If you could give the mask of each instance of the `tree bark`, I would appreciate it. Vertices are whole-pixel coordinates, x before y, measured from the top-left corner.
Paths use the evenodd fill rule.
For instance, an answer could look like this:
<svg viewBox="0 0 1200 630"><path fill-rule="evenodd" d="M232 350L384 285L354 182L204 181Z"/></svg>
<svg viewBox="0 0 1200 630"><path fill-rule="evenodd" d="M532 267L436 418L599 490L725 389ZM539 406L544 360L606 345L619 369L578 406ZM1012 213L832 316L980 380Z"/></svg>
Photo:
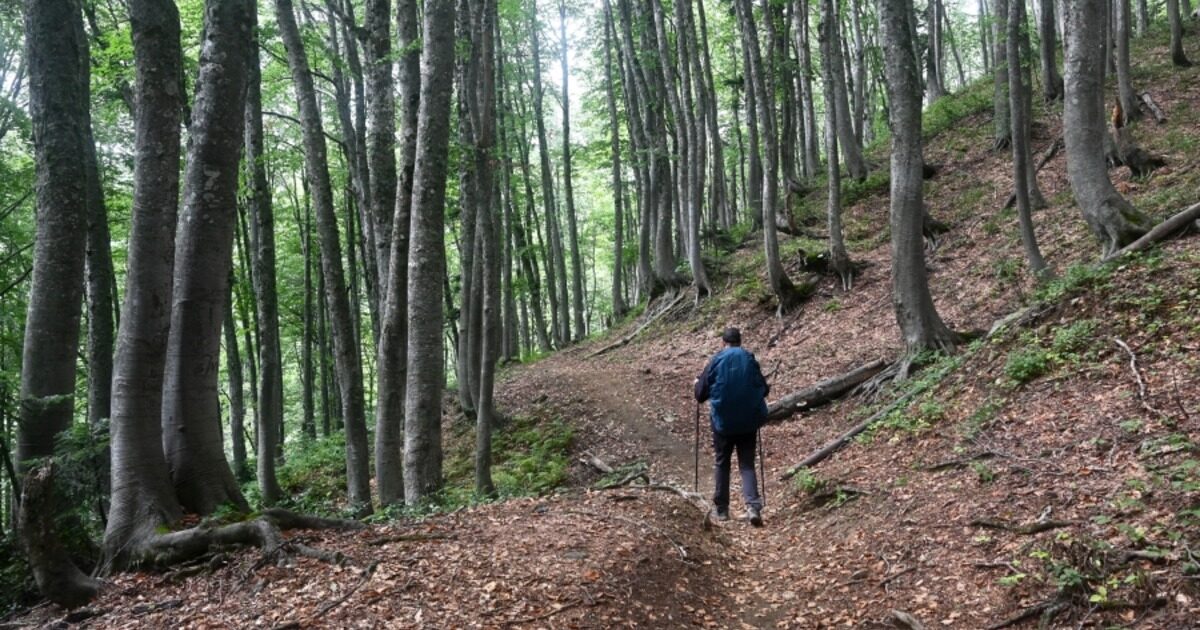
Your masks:
<svg viewBox="0 0 1200 630"><path fill-rule="evenodd" d="M958 338L943 322L936 310L929 290L924 255L922 228L924 214L923 193L922 116L919 77L907 22L912 0L877 0L888 90L889 118L892 134L890 197L893 302L907 357L925 350L953 350Z"/></svg>
<svg viewBox="0 0 1200 630"><path fill-rule="evenodd" d="M250 43L250 2L243 0L227 1L209 0L206 13L199 77L192 107L189 150L185 172L181 224L176 245L170 321L163 386L163 444L177 496L186 509L205 516L226 503L243 510L249 508L225 458L217 387L219 350L222 318L228 302L238 177L238 161L242 147L247 54Z"/></svg>
<svg viewBox="0 0 1200 630"><path fill-rule="evenodd" d="M993 77L994 81L993 111L994 135L993 148L998 151L1009 147L1012 138L1009 88L1009 71L1006 52L1008 3L1016 0L992 0Z"/></svg>
<svg viewBox="0 0 1200 630"><path fill-rule="evenodd" d="M257 313L259 364L261 378L259 386L257 461L256 474L263 504L271 506L282 498L275 471L275 453L282 444L283 405L282 354L280 342L277 286L274 209L266 173L262 119L262 103L258 32L256 24L249 50L245 116L244 120L246 177L249 187L247 202L250 213L252 273ZM311 416L306 415L307 427L311 427ZM235 443L242 438L234 436ZM253 18L257 21L257 10Z"/></svg>
<svg viewBox="0 0 1200 630"><path fill-rule="evenodd" d="M757 31L753 18L750 0L737 0L735 4L742 30L742 39L750 60L751 78L756 97L765 150L765 167L763 177L763 229L768 281L779 302L780 313L791 310L799 298L780 261L775 223L778 200L778 151L772 102L768 95L773 91L765 65L759 50Z"/></svg>
<svg viewBox="0 0 1200 630"><path fill-rule="evenodd" d="M1066 33L1064 131L1068 162L1068 178L1085 221L1102 246L1102 255L1106 256L1137 239L1151 227L1148 218L1137 210L1116 191L1108 175L1104 149L1106 126L1103 98L1105 43L1104 33L1107 0L1080 0L1066 5Z"/></svg>
<svg viewBox="0 0 1200 630"><path fill-rule="evenodd" d="M444 364L442 338L442 284L445 273L444 222L443 213L448 156L450 93L451 82L446 80L453 67L455 7L448 0L430 0L425 7L421 70L422 86L418 118L416 160L414 167L411 239L409 258L408 315L408 361L405 412L404 475L405 500L410 506L426 500L442 486L441 420ZM399 289L393 284L389 289L389 309L395 302L391 296Z"/></svg>
<svg viewBox="0 0 1200 630"><path fill-rule="evenodd" d="M87 180L88 233L85 265L88 339L87 351L88 375L88 420L93 425L111 417L111 398L114 344L114 296L115 279L111 251L111 239L102 183L89 114L85 140L84 158Z"/></svg>
<svg viewBox="0 0 1200 630"><path fill-rule="evenodd" d="M239 482L248 479L247 456L244 433L245 408L243 375L231 298L229 303L224 310L223 325L225 346L226 368L228 374L230 425L234 476Z"/></svg>
<svg viewBox="0 0 1200 630"><path fill-rule="evenodd" d="M1179 0L1166 0L1166 6L1170 29L1170 44L1172 61L1175 66L1182 67L1189 67L1192 65L1190 61L1187 57L1183 45L1183 27L1179 3Z"/></svg>
<svg viewBox="0 0 1200 630"><path fill-rule="evenodd" d="M41 593L63 605L79 605L94 596L98 586L76 567L58 539L55 521L63 508L53 503L53 481L48 467L35 471L27 469L32 459L53 456L56 438L72 424L75 383L75 361L80 329L80 309L84 293L85 249L88 233L88 171L85 155L89 133L87 82L89 77L87 43L83 33L81 6L73 0L28 0L24 6L25 59L29 65L29 110L32 126L36 177L36 230L33 271L25 323L16 460L22 476L23 495L17 529Z"/></svg>
<svg viewBox="0 0 1200 630"><path fill-rule="evenodd" d="M572 273L571 301L573 313L573 335L569 338L576 343L582 340L586 333L583 277L574 194L571 157L569 79L567 56L568 52L568 44L566 24L566 0L560 0L559 6L561 47L562 93L563 153L562 157L563 185Z"/></svg>
<svg viewBox="0 0 1200 630"><path fill-rule="evenodd" d="M301 115L306 169L311 183L320 240L323 283L333 341L343 420L346 431L346 451L349 500L360 514L370 513L369 456L365 423L361 359L355 340L354 325L342 265L341 247L328 170L326 146L310 70L297 25L291 0L275 0L277 22L284 42Z"/></svg>
<svg viewBox="0 0 1200 630"><path fill-rule="evenodd" d="M182 67L179 15L175 3L169 0L134 0L129 6L136 74L137 107L134 113L135 139L134 184L124 298L114 368L111 432L111 501L104 541L104 564L123 564L137 541L181 516L162 445L162 384L169 324L179 184L180 126L183 99L179 89Z"/></svg>
<svg viewBox="0 0 1200 630"><path fill-rule="evenodd" d="M825 139L827 162L828 199L827 208L827 223L829 231L829 266L840 278L844 289L848 290L852 285L853 271L845 246L842 227L840 188L841 184L838 154L838 131L840 113L836 107L826 107L826 118ZM833 103L834 93L837 88L834 65L838 58L830 52L838 46L838 14L833 0L822 0L820 32L819 41L821 45L825 98L826 103Z"/></svg>
<svg viewBox="0 0 1200 630"><path fill-rule="evenodd" d="M1057 69L1057 42L1055 6L1055 0L1041 0L1039 20L1040 55L1043 83L1043 97L1046 102L1050 102L1061 99L1063 95L1063 80Z"/></svg>
<svg viewBox="0 0 1200 630"><path fill-rule="evenodd" d="M390 0L367 0L365 4L364 33L365 90L366 112L366 159L370 175L368 199L373 226L375 251L373 257L377 266L378 287L386 290L388 265L393 243L386 237L393 233L392 225L397 193L397 165L395 155L395 100L393 86L393 66L390 25L391 21ZM381 289L380 295L387 294Z"/></svg>
<svg viewBox="0 0 1200 630"><path fill-rule="evenodd" d="M1116 64L1117 69L1118 97L1123 116L1122 125L1126 124L1140 117L1139 102L1132 83L1132 73L1130 65L1130 0L1113 0L1114 8L1113 24L1115 33L1117 57Z"/></svg>
<svg viewBox="0 0 1200 630"><path fill-rule="evenodd" d="M614 207L614 260L611 292L612 312L614 320L621 318L627 310L622 287L622 274L624 265L623 236L623 202L624 198L621 159L620 129L615 95L616 87L612 71L612 52L614 28L610 1L605 0L603 5L605 18L604 38L606 97L610 129L610 152Z"/></svg>
<svg viewBox="0 0 1200 630"><path fill-rule="evenodd" d="M809 9L808 0L800 0L799 6L794 18L795 44L798 50L799 73L805 133L804 150L804 162L809 169L807 173L810 176L815 175L819 165L818 134L815 115L815 97L812 84L813 73L808 29L809 25L808 19Z"/></svg>
<svg viewBox="0 0 1200 630"><path fill-rule="evenodd" d="M1036 177L1035 171L1030 167L1031 155L1029 139L1030 113L1026 108L1026 94L1032 87L1024 83L1021 56L1021 30L1025 20L1023 0L1010 0L1009 7L1007 37L1007 63L1010 69L1009 76L1010 82L1009 86L1011 121L1014 188L1018 213L1020 233L1030 271L1035 278L1041 280L1048 276L1050 272L1040 252L1033 225L1030 189L1031 179Z"/></svg>

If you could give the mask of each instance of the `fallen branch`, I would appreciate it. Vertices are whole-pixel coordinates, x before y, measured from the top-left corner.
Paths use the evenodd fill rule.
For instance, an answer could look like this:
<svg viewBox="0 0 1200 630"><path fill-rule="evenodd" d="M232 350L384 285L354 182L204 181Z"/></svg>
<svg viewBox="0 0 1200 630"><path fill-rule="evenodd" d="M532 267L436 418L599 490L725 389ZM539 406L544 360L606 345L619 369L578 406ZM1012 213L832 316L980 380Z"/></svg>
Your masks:
<svg viewBox="0 0 1200 630"><path fill-rule="evenodd" d="M885 587L893 581L905 575L916 571L919 567L916 565L905 569L886 577L880 581L879 586L881 588Z"/></svg>
<svg viewBox="0 0 1200 630"><path fill-rule="evenodd" d="M1165 114L1155 101L1149 92L1141 92L1139 95L1142 105L1153 115L1157 124L1164 124L1167 120Z"/></svg>
<svg viewBox="0 0 1200 630"><path fill-rule="evenodd" d="M777 422L788 418L799 412L806 411L821 406L839 398L884 369L887 364L882 359L859 366L843 374L827 379L800 391L792 393L769 405L767 417L767 422Z"/></svg>
<svg viewBox="0 0 1200 630"><path fill-rule="evenodd" d="M601 355L621 347L627 344L635 338L648 327L664 315L669 312L687 295L686 291L680 290L675 298L665 307L637 327L632 333L605 347L600 349L588 356L588 358L593 358Z"/></svg>
<svg viewBox="0 0 1200 630"><path fill-rule="evenodd" d="M512 620L503 622L504 625L512 625L532 623L537 621L541 621L577 606L583 602L579 599L575 599L564 604L558 605L545 613L535 616Z"/></svg>
<svg viewBox="0 0 1200 630"><path fill-rule="evenodd" d="M1129 367L1136 380L1138 388L1138 398L1143 408L1156 415L1165 415L1150 405L1146 399L1146 393L1147 387L1137 364L1137 360L1136 356L1132 350L1124 341L1119 338L1114 337L1114 341L1129 357Z"/></svg>
<svg viewBox="0 0 1200 630"><path fill-rule="evenodd" d="M965 467L976 461L998 457L997 453L990 451L985 451L967 457L945 461L923 468L928 472L935 472L951 468L960 468Z"/></svg>
<svg viewBox="0 0 1200 630"><path fill-rule="evenodd" d="M803 460L784 473L780 480L786 481L796 475L801 470L819 463L845 446L855 437L896 409L912 400L917 392L913 391L897 399L865 420L810 454Z"/></svg>
<svg viewBox="0 0 1200 630"><path fill-rule="evenodd" d="M1041 602L1025 609L1017 615L1013 617L995 624L988 626L987 630L999 630L1016 625L1037 616L1042 615L1044 620L1048 622L1066 607L1066 602L1056 599Z"/></svg>
<svg viewBox="0 0 1200 630"><path fill-rule="evenodd" d="M366 542L367 545L374 546L379 546L399 542L424 542L438 540L455 540L456 536L448 534L422 533L417 533L413 534L400 534L378 538Z"/></svg>
<svg viewBox="0 0 1200 630"><path fill-rule="evenodd" d="M985 519L972 520L969 525L973 527L1000 530L1026 535L1030 535L1078 524L1075 521L1042 520L1023 525L1017 525L996 519Z"/></svg>
<svg viewBox="0 0 1200 630"><path fill-rule="evenodd" d="M1140 238L1104 258L1103 263L1123 255L1142 251L1159 242L1173 237L1182 231L1190 227L1200 219L1200 203L1197 203L1161 222Z"/></svg>

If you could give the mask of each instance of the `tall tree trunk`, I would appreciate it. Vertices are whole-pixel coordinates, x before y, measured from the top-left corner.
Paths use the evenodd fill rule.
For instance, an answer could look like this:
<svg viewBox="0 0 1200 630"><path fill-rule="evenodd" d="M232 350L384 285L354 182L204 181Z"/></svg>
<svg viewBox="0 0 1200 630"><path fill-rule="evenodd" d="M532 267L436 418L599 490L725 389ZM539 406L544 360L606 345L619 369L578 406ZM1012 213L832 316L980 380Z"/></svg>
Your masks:
<svg viewBox="0 0 1200 630"><path fill-rule="evenodd" d="M1030 193L1031 183L1036 187L1036 182L1029 179L1037 175L1029 167L1031 159L1029 126L1030 122L1026 96L1031 87L1025 83L1021 53L1021 31L1025 21L1024 0L1010 0L1006 39L1007 63L1010 69L1009 78L1010 107L1011 117L1014 190L1017 205L1021 237L1030 271L1035 278L1042 279L1050 273L1038 247L1032 219L1032 207Z"/></svg>
<svg viewBox="0 0 1200 630"><path fill-rule="evenodd" d="M708 139L711 144L712 166L712 182L710 186L710 212L717 216L720 226L726 230L733 224L730 191L725 174L724 146L719 129L718 94L714 80L706 15L703 3L696 3L695 7L699 18L699 27L700 40L698 46L702 64L702 88L705 98L705 123L707 127Z"/></svg>
<svg viewBox="0 0 1200 630"><path fill-rule="evenodd" d="M927 30L925 63L926 67L926 95L928 103L932 103L944 96L946 93L943 81L941 48L940 44L941 32L941 13L939 0L929 0L926 9L926 20Z"/></svg>
<svg viewBox="0 0 1200 630"><path fill-rule="evenodd" d="M568 44L566 22L566 0L559 0L561 50L562 92L563 153L562 157L563 179L563 189L566 206L565 210L567 223L572 274L571 301L573 312L573 335L569 338L575 342L581 341L586 333L583 277L573 185L570 131L570 101L569 97Z"/></svg>
<svg viewBox="0 0 1200 630"><path fill-rule="evenodd" d="M392 225L397 193L397 167L395 155L395 100L393 88L393 63L391 43L391 23L390 0L367 0L365 4L364 33L365 90L366 112L366 159L370 175L368 200L370 205L370 216L374 222L373 228L375 251L373 257L377 266L378 287L386 290L388 265L392 243L388 237L393 232Z"/></svg>
<svg viewBox="0 0 1200 630"><path fill-rule="evenodd" d="M315 394L317 390L312 348L317 344L315 329L313 295L311 244L311 217L306 203L302 210L300 202L293 195L293 203L297 226L300 228L301 252L304 267L303 272L302 333L300 353L301 357L302 409L302 432L311 439L317 436L315 417Z"/></svg>
<svg viewBox="0 0 1200 630"><path fill-rule="evenodd" d="M809 7L808 0L801 0L795 15L795 42L799 55L799 71L805 134L804 151L804 162L809 170L806 175L815 175L820 162L818 144L818 134L815 115L815 97L812 84L813 73L809 40L809 24L808 19Z"/></svg>
<svg viewBox="0 0 1200 630"><path fill-rule="evenodd" d="M763 226L763 183L762 144L760 136L759 109L757 101L757 92L754 82L749 48L743 40L741 48L742 54L742 74L743 88L746 100L746 110L749 150L749 157L745 182L747 197L745 204L749 210L753 228L758 229ZM734 0L735 4L742 2L742 0Z"/></svg>
<svg viewBox="0 0 1200 630"><path fill-rule="evenodd" d="M1057 42L1055 6L1055 0L1041 0L1041 7L1039 19L1040 54L1043 83L1043 97L1045 101L1049 102L1061 99L1063 95L1063 80L1057 69Z"/></svg>
<svg viewBox="0 0 1200 630"><path fill-rule="evenodd" d="M911 0L877 0L888 90L889 118L892 134L890 193L890 221L891 225L893 304L908 357L925 350L953 350L958 337L945 325L935 309L929 289L924 257L922 228L924 220L921 92L911 36L906 22L912 9Z"/></svg>
<svg viewBox="0 0 1200 630"><path fill-rule="evenodd" d="M245 511L247 504L225 458L218 395L218 361L222 319L229 298L232 248L236 223L238 163L242 148L246 69L250 39L251 4L245 0L226 1L210 0L206 9L204 40L201 52L199 77L192 107L189 149L184 181L181 227L176 244L171 316L163 384L163 444L177 496L184 508L205 516L226 503Z"/></svg>
<svg viewBox="0 0 1200 630"><path fill-rule="evenodd" d="M408 261L408 248L412 201L412 190L417 134L417 118L421 91L420 52L415 44L419 27L416 0L397 0L397 28L400 45L400 99L401 118L400 160L390 231L387 239L379 236L391 249L386 258L388 265L379 269L384 300L377 361L377 392L375 448L376 482L381 506L404 502L403 460L405 387L407 383ZM391 282L398 283L395 292L389 289Z"/></svg>
<svg viewBox="0 0 1200 630"><path fill-rule="evenodd" d="M988 0L978 0L977 11L977 23L979 28L980 40L980 55L982 59L984 75L992 73L993 59L993 48L991 40L991 28L990 24L991 20L988 7Z"/></svg>
<svg viewBox="0 0 1200 630"><path fill-rule="evenodd" d="M24 338L16 464L24 469L29 459L53 455L56 438L71 425L74 406L75 360L79 337L88 219L88 167L79 157L86 153L89 120L86 84L88 80L87 51L80 5L72 0L28 0L24 7L25 57L29 65L29 110L32 123L36 173L36 236L33 267ZM35 506L24 505L19 524L21 537L40 591L55 601L73 606L82 604L95 595L98 585L75 566L58 541L56 532L42 529L52 518L34 519ZM31 501L29 487L37 472L21 470L26 503Z"/></svg>
<svg viewBox="0 0 1200 630"><path fill-rule="evenodd" d="M1066 32L1064 128L1068 167L1068 178L1084 219L1101 244L1103 256L1107 256L1144 234L1151 226L1147 217L1137 210L1116 191L1108 175L1104 147L1106 120L1103 100L1106 14L1108 0L1080 0L1066 4Z"/></svg>
<svg viewBox="0 0 1200 630"><path fill-rule="evenodd" d="M1148 0L1137 0L1136 27L1136 34L1139 38L1145 35L1149 26L1149 21Z"/></svg>
<svg viewBox="0 0 1200 630"><path fill-rule="evenodd" d="M411 244L409 255L408 318L408 361L405 412L404 474L405 500L410 506L426 500L442 486L441 420L443 384L442 283L445 275L444 216L445 186L447 173L451 82L446 80L453 68L455 7L452 2L432 0L425 7L421 74L422 84L418 122L416 158L413 177ZM389 288L389 309L396 303L391 297L398 289L393 283Z"/></svg>
<svg viewBox="0 0 1200 630"><path fill-rule="evenodd" d="M764 143L765 167L763 177L763 229L768 281L779 302L780 313L790 311L798 300L798 296L780 261L776 229L776 213L778 201L778 151L773 109L769 95L773 91L766 65L760 54L756 27L754 22L750 0L736 0L736 8L741 25L743 46L748 50L753 88L755 92Z"/></svg>
<svg viewBox="0 0 1200 630"><path fill-rule="evenodd" d="M1118 97L1123 116L1122 123L1127 123L1141 117L1137 99L1132 82L1130 62L1130 0L1113 0L1114 16L1113 15L1114 37L1116 41Z"/></svg>
<svg viewBox="0 0 1200 630"><path fill-rule="evenodd" d="M1009 83L1006 45L1008 2L1017 0L992 0L993 80L994 78L993 113L994 133L993 150L1001 150L1009 147L1012 135L1011 125L1010 100L1008 92Z"/></svg>
<svg viewBox="0 0 1200 630"><path fill-rule="evenodd" d="M612 276L611 300L614 320L621 318L627 310L622 287L623 257L623 206L624 194L621 161L621 151L618 116L615 97L616 85L613 78L612 67L613 24L610 0L605 0L604 4L605 18L604 39L606 91L606 96L610 128L610 140L612 179L614 207L614 262Z"/></svg>
<svg viewBox="0 0 1200 630"><path fill-rule="evenodd" d="M171 478L162 445L162 386L169 324L179 185L180 129L183 99L178 87L183 76L179 13L172 0L133 0L129 6L136 74L135 82L138 106L134 112L135 144L134 183L125 288L114 367L112 417L110 426L112 495L104 542L105 562L120 565L135 552L135 543L178 519L182 511L170 482Z"/></svg>
<svg viewBox="0 0 1200 630"><path fill-rule="evenodd" d="M282 356L280 347L273 202L266 174L262 119L262 103L258 32L256 27L249 50L245 118L245 161L248 170L246 179L249 185L248 206L250 215L252 274L257 312L259 363L261 378L259 387L257 461L256 475L263 503L270 506L283 497L275 473L275 452L282 442L283 405ZM311 427L311 415L305 414L306 427Z"/></svg>
<svg viewBox="0 0 1200 630"><path fill-rule="evenodd" d="M841 184L837 134L839 113L836 107L826 107L825 139L827 162L828 199L827 214L828 218L830 266L839 276L845 289L849 289L852 282L853 272L844 241L842 226L840 188ZM838 12L833 0L822 0L820 32L819 40L821 45L825 103L832 103L837 87L834 66L837 57L830 54L830 49L837 46Z"/></svg>
<svg viewBox="0 0 1200 630"><path fill-rule="evenodd" d="M845 61L842 53L843 49L840 31L840 20L835 19L829 33L833 38L829 51L835 89L832 102L837 110L837 121L840 148L846 162L847 171L851 177L861 181L867 177L867 169L857 137L851 125L851 112L849 104L847 83L845 77Z"/></svg>
<svg viewBox="0 0 1200 630"><path fill-rule="evenodd" d="M287 50L289 64L301 114L305 161L313 192L320 242L326 304L329 311L346 436L346 452L349 499L359 514L371 512L371 494L369 482L369 454L366 434L361 359L355 340L354 326L342 266L341 248L328 170L325 140L308 62L297 25L291 0L276 0L277 21Z"/></svg>

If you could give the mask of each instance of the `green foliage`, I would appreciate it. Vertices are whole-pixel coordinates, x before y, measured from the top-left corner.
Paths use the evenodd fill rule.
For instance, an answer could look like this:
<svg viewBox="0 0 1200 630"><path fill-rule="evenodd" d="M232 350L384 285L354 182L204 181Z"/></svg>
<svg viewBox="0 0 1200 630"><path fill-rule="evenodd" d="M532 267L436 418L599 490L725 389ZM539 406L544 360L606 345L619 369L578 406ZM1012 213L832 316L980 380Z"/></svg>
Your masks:
<svg viewBox="0 0 1200 630"><path fill-rule="evenodd" d="M289 506L300 511L331 515L342 515L345 511L346 490L345 461L345 437L343 432L336 432L330 436L316 439L303 439L289 450L289 456L277 469L278 481Z"/></svg>
<svg viewBox="0 0 1200 630"><path fill-rule="evenodd" d="M992 106L992 78L983 77L970 85L960 93L939 99L925 110L922 122L925 140L928 141L939 134L952 128L964 118L989 110Z"/></svg>
<svg viewBox="0 0 1200 630"><path fill-rule="evenodd" d="M1047 346L1031 333L1024 333L1018 340L1019 347L1009 354L1004 368L1005 374L1015 384L1024 384L1048 373L1062 365L1076 363L1085 358L1092 358L1094 354L1085 352L1095 338L1098 324L1095 320L1083 319L1072 323L1055 331Z"/></svg>
<svg viewBox="0 0 1200 630"><path fill-rule="evenodd" d="M979 461L973 461L969 464L975 473L980 483L989 483L995 479L995 473L986 463Z"/></svg>
<svg viewBox="0 0 1200 630"><path fill-rule="evenodd" d="M1110 263L1105 265L1085 264L1074 265L1068 268L1063 275L1039 286L1035 294L1035 299L1041 303L1056 303L1067 297L1087 289L1099 288L1111 275L1116 266Z"/></svg>
<svg viewBox="0 0 1200 630"><path fill-rule="evenodd" d="M495 465L493 469L493 478L496 484L498 494L503 497L547 494L565 482L569 463L569 451L574 438L574 431L569 425L559 419L539 423L528 417L519 417L497 434L494 444Z"/></svg>
<svg viewBox="0 0 1200 630"><path fill-rule="evenodd" d="M806 468L801 468L793 478L793 483L797 490L809 495L815 494L826 487L827 481L820 477L810 469Z"/></svg>
<svg viewBox="0 0 1200 630"><path fill-rule="evenodd" d="M887 191L890 180L890 172L886 169L877 169L870 172L865 180L859 181L852 178L843 178L841 190L842 203L844 207L849 207L864 199Z"/></svg>
<svg viewBox="0 0 1200 630"><path fill-rule="evenodd" d="M1019 384L1026 383L1048 372L1053 364L1052 356L1049 351L1039 347L1018 349L1009 354L1004 370L1007 377Z"/></svg>
<svg viewBox="0 0 1200 630"><path fill-rule="evenodd" d="M0 617L21 606L32 604L39 596L32 576L32 572L26 561L25 555L14 535L1 535L0 540Z"/></svg>
<svg viewBox="0 0 1200 630"><path fill-rule="evenodd" d="M93 540L99 540L103 534L103 515L106 509L109 470L108 463L109 434L107 420L92 426L78 422L73 424L58 438L55 448L55 467L54 490L59 496L60 505L68 507L59 517L61 537L69 549L89 554Z"/></svg>

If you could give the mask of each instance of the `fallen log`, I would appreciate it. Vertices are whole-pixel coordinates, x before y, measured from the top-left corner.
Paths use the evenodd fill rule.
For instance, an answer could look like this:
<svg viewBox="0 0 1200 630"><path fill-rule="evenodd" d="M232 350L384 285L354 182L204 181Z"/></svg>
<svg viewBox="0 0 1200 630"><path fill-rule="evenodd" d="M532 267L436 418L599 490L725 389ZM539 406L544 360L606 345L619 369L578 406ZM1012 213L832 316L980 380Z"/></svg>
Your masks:
<svg viewBox="0 0 1200 630"><path fill-rule="evenodd" d="M1164 124L1167 119L1164 113L1155 101L1149 92L1142 92L1138 95L1143 105L1153 116L1157 124Z"/></svg>
<svg viewBox="0 0 1200 630"><path fill-rule="evenodd" d="M785 472L781 479L785 481L796 475L803 469L819 463L845 446L855 437L896 409L910 402L917 392L913 391L901 397L833 440L827 443L817 450L811 453L803 460Z"/></svg>
<svg viewBox="0 0 1200 630"><path fill-rule="evenodd" d="M1105 262L1126 254L1142 251L1159 242L1170 238L1200 220L1200 203L1197 203L1161 222L1140 238L1119 250L1104 258Z"/></svg>
<svg viewBox="0 0 1200 630"><path fill-rule="evenodd" d="M822 406L845 395L853 389L884 369L887 364L882 359L859 366L843 374L827 379L809 387L786 396L768 406L767 422L776 422L789 418L796 413Z"/></svg>
<svg viewBox="0 0 1200 630"><path fill-rule="evenodd" d="M983 518L974 520L969 523L970 526L1011 532L1024 535L1032 535L1077 524L1076 521L1041 520L1023 525L1018 525L996 519Z"/></svg>
<svg viewBox="0 0 1200 630"><path fill-rule="evenodd" d="M653 323L669 312L687 295L686 291L680 290L677 296L665 307L642 323L630 334L609 345L602 348L591 354L588 358L593 358L601 355L626 345Z"/></svg>

